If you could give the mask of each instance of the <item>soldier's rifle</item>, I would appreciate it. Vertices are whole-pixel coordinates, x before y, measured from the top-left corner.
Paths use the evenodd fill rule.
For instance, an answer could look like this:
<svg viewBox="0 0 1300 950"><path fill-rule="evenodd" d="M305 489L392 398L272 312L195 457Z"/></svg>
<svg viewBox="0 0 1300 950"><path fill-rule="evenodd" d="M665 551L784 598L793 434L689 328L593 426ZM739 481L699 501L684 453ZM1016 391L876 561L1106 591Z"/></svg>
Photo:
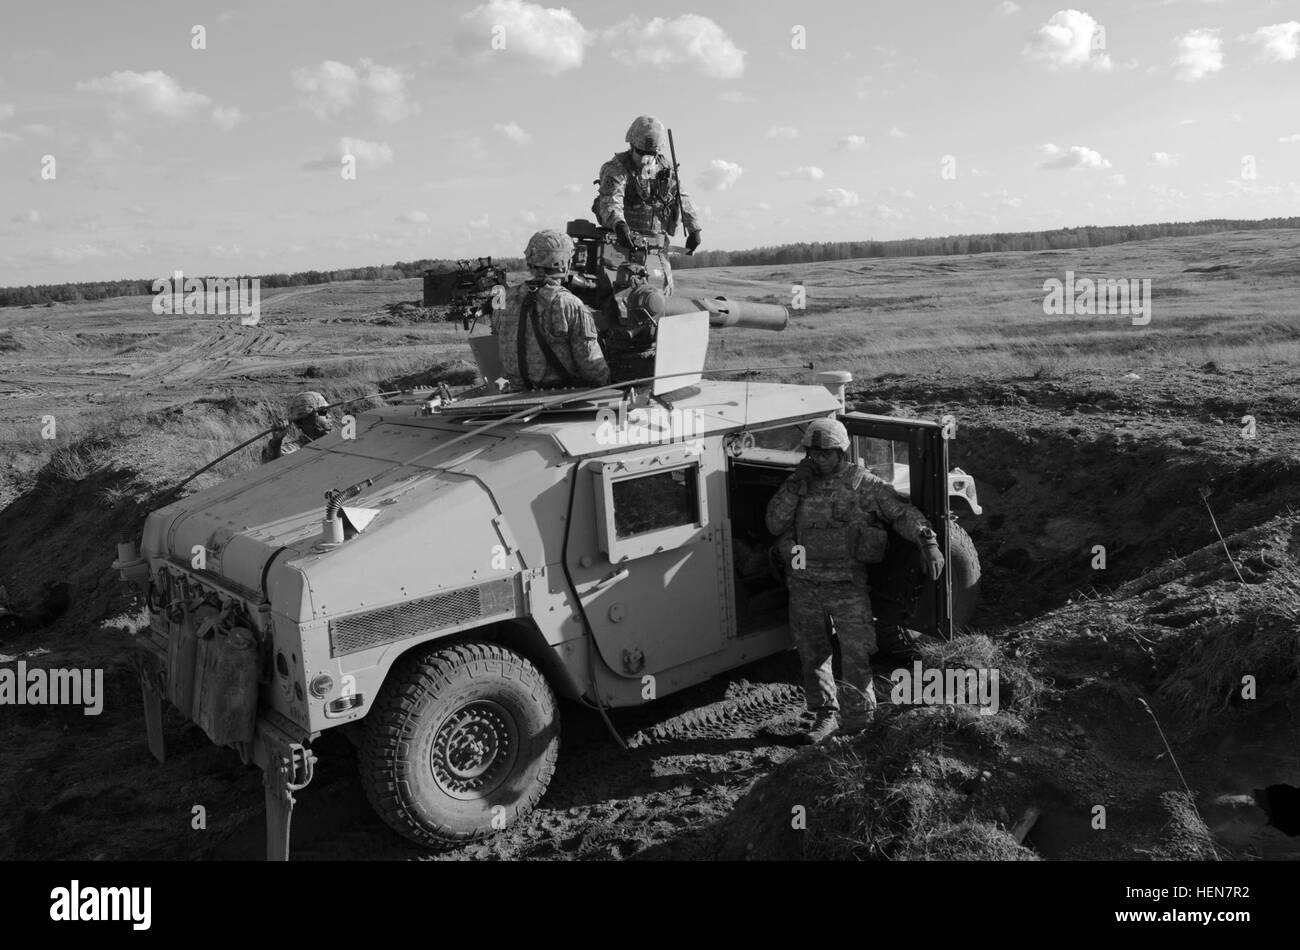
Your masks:
<svg viewBox="0 0 1300 950"><path fill-rule="evenodd" d="M680 182L679 164L677 158L672 130L668 129L668 135L673 172L676 212L676 219L685 231L685 224L683 216L683 206ZM669 251L678 250L684 251L688 255L693 255L692 251L681 248L669 247Z"/></svg>

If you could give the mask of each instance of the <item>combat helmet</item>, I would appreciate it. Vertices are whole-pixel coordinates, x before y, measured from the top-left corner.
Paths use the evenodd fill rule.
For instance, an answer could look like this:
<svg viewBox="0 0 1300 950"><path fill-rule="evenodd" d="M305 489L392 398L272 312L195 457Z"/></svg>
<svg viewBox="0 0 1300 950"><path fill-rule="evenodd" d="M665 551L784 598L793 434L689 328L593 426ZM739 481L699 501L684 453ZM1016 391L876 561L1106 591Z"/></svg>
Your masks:
<svg viewBox="0 0 1300 950"><path fill-rule="evenodd" d="M555 230L547 229L535 233L530 239L525 250L525 262L530 269L542 271L553 274L563 274L568 270L574 249L571 239L563 233Z"/></svg>
<svg viewBox="0 0 1300 950"><path fill-rule="evenodd" d="M823 449L833 449L847 450L850 445L849 435L843 424L834 419L824 418L813 421L804 433L801 444L804 448Z"/></svg>
<svg viewBox="0 0 1300 950"><path fill-rule="evenodd" d="M314 415L317 410L327 407L328 403L320 393L313 391L309 391L295 395L289 404L288 411L291 420L296 421L304 417Z"/></svg>
<svg viewBox="0 0 1300 950"><path fill-rule="evenodd" d="M666 130L662 122L654 116L644 115L637 117L630 126L625 137L625 141L642 152L649 152L656 153L661 151L666 139Z"/></svg>

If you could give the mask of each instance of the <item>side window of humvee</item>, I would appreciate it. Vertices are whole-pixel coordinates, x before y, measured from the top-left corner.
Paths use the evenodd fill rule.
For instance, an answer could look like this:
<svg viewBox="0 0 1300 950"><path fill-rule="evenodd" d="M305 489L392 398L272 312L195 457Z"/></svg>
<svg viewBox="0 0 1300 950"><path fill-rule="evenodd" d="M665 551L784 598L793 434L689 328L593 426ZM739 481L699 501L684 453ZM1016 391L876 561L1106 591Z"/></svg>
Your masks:
<svg viewBox="0 0 1300 950"><path fill-rule="evenodd" d="M697 487L698 467L691 466L617 481L612 484L616 536L621 539L651 531L695 524L697 519Z"/></svg>

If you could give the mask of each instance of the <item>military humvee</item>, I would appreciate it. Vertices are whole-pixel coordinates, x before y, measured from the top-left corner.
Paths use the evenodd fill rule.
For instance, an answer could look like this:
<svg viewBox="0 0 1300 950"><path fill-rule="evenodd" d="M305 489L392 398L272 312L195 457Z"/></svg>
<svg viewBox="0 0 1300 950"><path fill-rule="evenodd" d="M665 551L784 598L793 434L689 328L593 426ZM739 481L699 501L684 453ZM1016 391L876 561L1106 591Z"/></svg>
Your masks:
<svg viewBox="0 0 1300 950"><path fill-rule="evenodd" d="M800 458L801 429L817 417L838 416L852 435L856 459L893 483L934 525L949 566L937 584L923 578L914 548L898 539L871 577L877 620L947 637L970 617L979 563L951 512L980 512L972 478L950 468L941 424L844 411L845 373L824 373L812 385L703 378L709 324L772 326L770 310L747 323L741 308L716 299L659 322L656 378L595 390L490 395L444 401L418 393L356 416L354 434L346 426L290 455L168 505L148 516L141 545L120 545L116 567L146 594L149 616L138 650L150 749L163 760L162 700L265 772L268 858L287 858L293 795L313 779L313 741L329 728L352 727L367 797L388 825L416 842L436 847L484 836L530 810L544 794L556 764L560 735L557 695L602 710L645 703L790 647L784 588L763 520L767 502Z"/></svg>

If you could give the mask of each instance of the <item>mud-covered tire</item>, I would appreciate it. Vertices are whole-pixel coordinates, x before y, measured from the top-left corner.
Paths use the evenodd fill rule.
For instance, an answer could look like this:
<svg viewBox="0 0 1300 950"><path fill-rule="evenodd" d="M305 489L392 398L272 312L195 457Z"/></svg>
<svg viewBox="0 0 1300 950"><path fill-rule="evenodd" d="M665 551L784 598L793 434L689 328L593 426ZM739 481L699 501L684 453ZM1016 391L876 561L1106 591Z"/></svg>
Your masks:
<svg viewBox="0 0 1300 950"><path fill-rule="evenodd" d="M981 569L977 550L971 538L955 521L949 521L949 548L950 560L946 570L951 570L952 610L953 629L955 633L960 632L968 625L978 605L981 581Z"/></svg>
<svg viewBox="0 0 1300 950"><path fill-rule="evenodd" d="M554 693L541 673L528 660L501 646L480 641L433 647L404 658L389 676L374 707L366 718L369 726L358 760L366 796L379 816L397 832L421 845L441 847L488 836L530 812L545 792L553 774L559 749L559 715Z"/></svg>

